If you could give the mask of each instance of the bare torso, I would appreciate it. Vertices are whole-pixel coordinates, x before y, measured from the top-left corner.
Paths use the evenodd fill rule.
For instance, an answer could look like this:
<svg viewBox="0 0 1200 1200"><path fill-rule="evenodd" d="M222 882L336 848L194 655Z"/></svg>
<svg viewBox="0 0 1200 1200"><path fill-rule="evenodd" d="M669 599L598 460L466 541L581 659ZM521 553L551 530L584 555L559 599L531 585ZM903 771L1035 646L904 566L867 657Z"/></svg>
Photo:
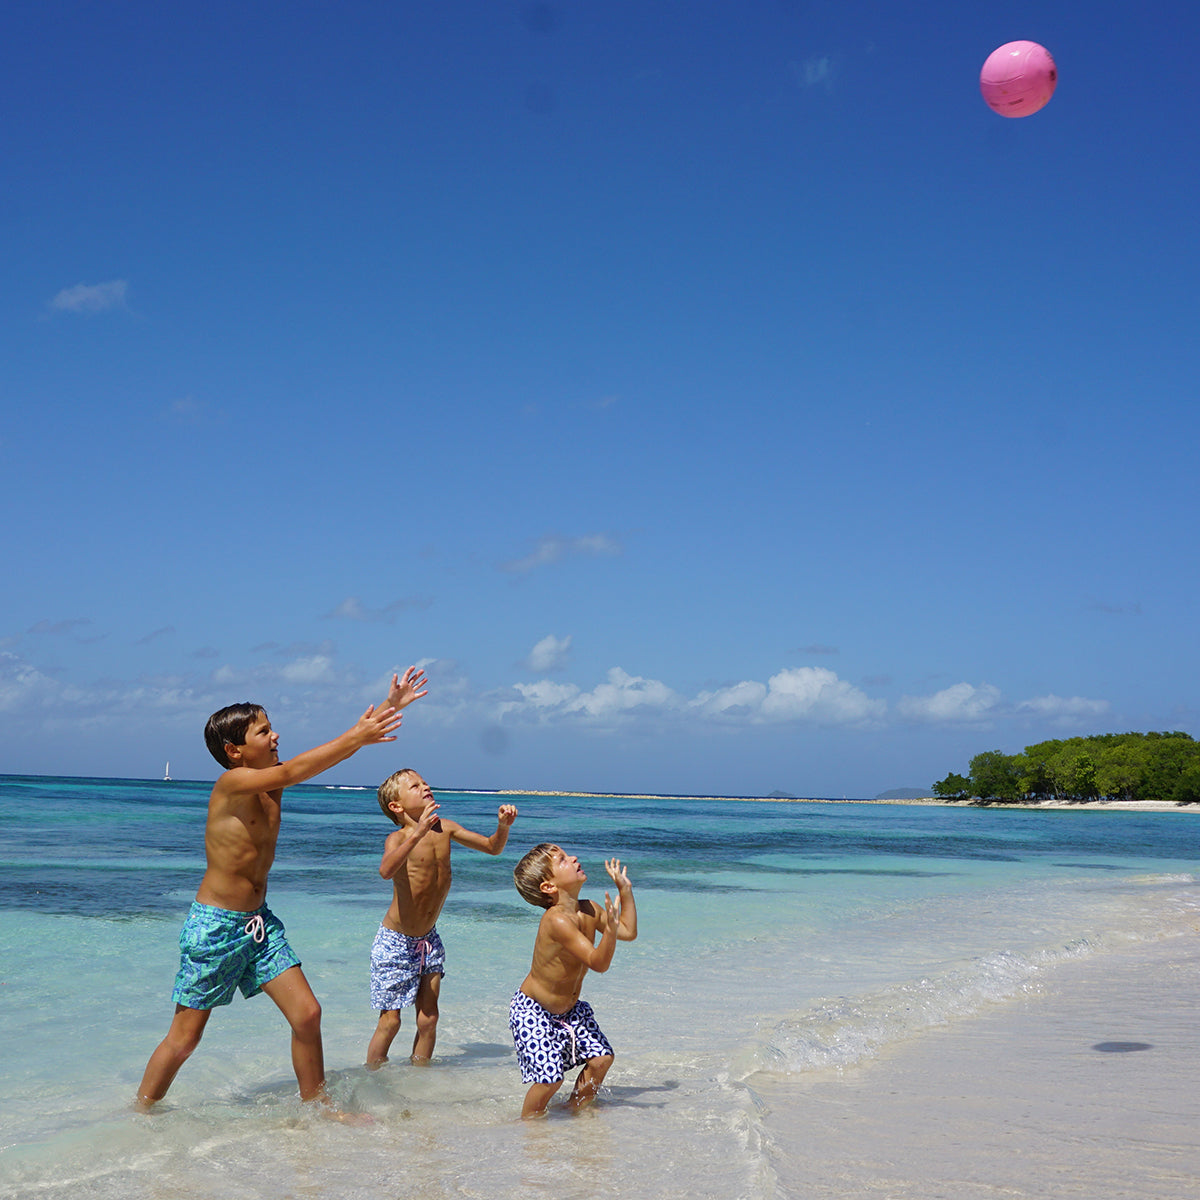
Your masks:
<svg viewBox="0 0 1200 1200"><path fill-rule="evenodd" d="M543 914L535 943L531 968L520 990L551 1013L560 1014L567 1012L579 999L584 978L589 968L553 935L552 923L558 921L569 922L594 945L599 923L599 913L591 901L580 901L578 911L567 913L556 907Z"/></svg>
<svg viewBox="0 0 1200 1200"><path fill-rule="evenodd" d="M423 937L435 925L451 886L451 852L450 821L445 821L441 832L430 831L418 842L392 878L393 894L391 903L383 919L384 927L411 937ZM406 829L389 836L401 839L410 835Z"/></svg>
<svg viewBox="0 0 1200 1200"><path fill-rule="evenodd" d="M269 872L274 860L280 824L282 791L258 792L229 796L215 790L209 805L205 836L207 868L196 897L200 903L240 912L252 912L264 903Z"/></svg>

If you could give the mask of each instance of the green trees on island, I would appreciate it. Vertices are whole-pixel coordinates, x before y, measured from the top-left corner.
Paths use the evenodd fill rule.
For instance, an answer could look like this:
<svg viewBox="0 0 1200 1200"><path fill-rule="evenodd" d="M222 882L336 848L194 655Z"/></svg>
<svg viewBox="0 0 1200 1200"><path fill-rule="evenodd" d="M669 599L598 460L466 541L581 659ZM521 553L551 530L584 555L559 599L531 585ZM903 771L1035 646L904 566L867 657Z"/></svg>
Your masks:
<svg viewBox="0 0 1200 1200"><path fill-rule="evenodd" d="M983 752L971 758L968 776L952 773L933 785L933 794L946 799L974 798L983 802L1014 803L1047 800L1082 802L1090 800L1171 801L1180 804L1200 803L1200 743L1181 731L1098 735L1046 741L1026 747L1021 753L1009 755L997 750Z"/></svg>

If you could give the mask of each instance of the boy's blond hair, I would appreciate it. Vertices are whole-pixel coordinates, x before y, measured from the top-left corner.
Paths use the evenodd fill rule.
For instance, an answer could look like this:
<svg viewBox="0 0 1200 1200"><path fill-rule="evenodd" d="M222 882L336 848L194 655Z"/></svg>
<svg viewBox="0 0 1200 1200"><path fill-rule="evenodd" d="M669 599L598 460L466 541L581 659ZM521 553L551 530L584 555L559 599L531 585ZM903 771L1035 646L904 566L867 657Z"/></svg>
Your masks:
<svg viewBox="0 0 1200 1200"><path fill-rule="evenodd" d="M376 791L380 807L384 814L397 825L401 824L401 816L392 810L389 805L394 802L398 803L400 799L399 792L399 782L402 777L416 773L414 768L404 768L395 772L381 783Z"/></svg>
<svg viewBox="0 0 1200 1200"><path fill-rule="evenodd" d="M553 853L557 847L552 843L540 843L527 852L514 868L514 883L521 896L533 905L545 908L552 907L554 901L549 895L541 890L541 885L547 878L549 873L547 869Z"/></svg>

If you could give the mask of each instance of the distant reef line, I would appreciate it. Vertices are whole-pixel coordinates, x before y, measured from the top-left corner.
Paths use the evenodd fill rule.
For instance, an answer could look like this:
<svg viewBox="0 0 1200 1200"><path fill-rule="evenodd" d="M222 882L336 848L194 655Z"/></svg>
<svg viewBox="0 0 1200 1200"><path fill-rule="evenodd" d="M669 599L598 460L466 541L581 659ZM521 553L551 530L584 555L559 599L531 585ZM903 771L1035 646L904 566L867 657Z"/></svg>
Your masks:
<svg viewBox="0 0 1200 1200"><path fill-rule="evenodd" d="M717 796L541 790L499 789L475 794L556 798L627 799L671 801L707 801L800 804L855 804L884 806L897 805L917 805L959 808L982 808L1011 811L1056 810L1085 811L1200 812L1200 805L1182 805L1173 801L1058 801L991 803L934 797L880 798L761 796Z"/></svg>
<svg viewBox="0 0 1200 1200"><path fill-rule="evenodd" d="M608 798L675 801L720 801L766 803L847 803L864 804L887 803L920 803L939 804L944 803L936 798L901 800L876 800L871 798L766 796L696 795L571 791L509 788L497 790L492 794L510 796L589 798L603 799Z"/></svg>

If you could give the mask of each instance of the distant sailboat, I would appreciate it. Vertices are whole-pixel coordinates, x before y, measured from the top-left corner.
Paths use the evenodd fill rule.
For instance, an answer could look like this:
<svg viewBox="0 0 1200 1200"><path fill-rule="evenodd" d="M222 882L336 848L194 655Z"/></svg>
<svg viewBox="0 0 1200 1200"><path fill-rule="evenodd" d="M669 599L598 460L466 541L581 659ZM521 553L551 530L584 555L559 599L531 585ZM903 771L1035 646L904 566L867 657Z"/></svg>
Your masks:
<svg viewBox="0 0 1200 1200"><path fill-rule="evenodd" d="M166 781L171 781L170 770L170 764L168 759L165 766L163 780Z"/></svg>

